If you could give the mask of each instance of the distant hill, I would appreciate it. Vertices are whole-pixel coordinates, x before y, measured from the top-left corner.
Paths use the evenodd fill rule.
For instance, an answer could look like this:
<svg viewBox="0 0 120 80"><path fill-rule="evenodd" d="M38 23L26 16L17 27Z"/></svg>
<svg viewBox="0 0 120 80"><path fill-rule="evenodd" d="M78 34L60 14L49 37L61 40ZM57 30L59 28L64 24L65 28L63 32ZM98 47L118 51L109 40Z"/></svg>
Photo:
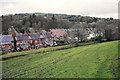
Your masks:
<svg viewBox="0 0 120 80"><path fill-rule="evenodd" d="M37 17L38 15L45 16L52 16L54 14L56 16L66 16L68 14L60 14L50 13L46 13L45 13L36 12L32 14L35 14Z"/></svg>
<svg viewBox="0 0 120 80"><path fill-rule="evenodd" d="M36 16L40 15L45 16L45 15L46 14L37 12L33 14L37 15Z"/></svg>

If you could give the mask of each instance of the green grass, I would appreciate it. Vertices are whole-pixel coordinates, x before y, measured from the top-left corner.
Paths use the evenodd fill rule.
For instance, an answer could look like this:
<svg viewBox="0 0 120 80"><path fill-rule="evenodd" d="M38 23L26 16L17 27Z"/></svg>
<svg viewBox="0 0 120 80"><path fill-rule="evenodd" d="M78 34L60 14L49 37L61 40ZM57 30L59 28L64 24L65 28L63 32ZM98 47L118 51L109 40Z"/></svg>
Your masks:
<svg viewBox="0 0 120 80"><path fill-rule="evenodd" d="M117 77L117 67L118 59L117 61L118 55L118 41L112 41L114 42L109 42L98 44L91 45L87 46L83 46L69 49L57 51L44 53L40 54L32 54L24 56L13 58L6 60L4 60L2 65L3 71L2 76L3 74L3 78L13 78L11 77L20 78L113 78Z"/></svg>
<svg viewBox="0 0 120 80"><path fill-rule="evenodd" d="M35 49L30 50L26 51L18 52L14 52L2 55L3 58L6 57L18 55L25 54L35 53L40 52L46 51L59 49L65 47L70 47L72 45L66 45L62 46L58 46L45 48Z"/></svg>

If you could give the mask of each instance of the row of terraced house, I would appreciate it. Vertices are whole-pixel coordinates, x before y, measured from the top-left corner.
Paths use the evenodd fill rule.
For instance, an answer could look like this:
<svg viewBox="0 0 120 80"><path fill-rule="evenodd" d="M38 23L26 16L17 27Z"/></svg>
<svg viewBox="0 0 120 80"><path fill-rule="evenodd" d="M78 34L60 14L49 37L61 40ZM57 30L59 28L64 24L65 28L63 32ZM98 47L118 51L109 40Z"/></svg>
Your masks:
<svg viewBox="0 0 120 80"><path fill-rule="evenodd" d="M10 52L15 51L15 45L17 50L18 51L23 51L32 49L36 49L44 47L57 45L56 42L56 41L61 40L63 40L64 31L56 30L51 30L50 32L46 32L45 30L40 31L42 32L36 33L27 33L23 34L21 33L17 33L15 36L15 40L12 35L13 34L9 35L0 35L0 50L1 50L7 53Z"/></svg>

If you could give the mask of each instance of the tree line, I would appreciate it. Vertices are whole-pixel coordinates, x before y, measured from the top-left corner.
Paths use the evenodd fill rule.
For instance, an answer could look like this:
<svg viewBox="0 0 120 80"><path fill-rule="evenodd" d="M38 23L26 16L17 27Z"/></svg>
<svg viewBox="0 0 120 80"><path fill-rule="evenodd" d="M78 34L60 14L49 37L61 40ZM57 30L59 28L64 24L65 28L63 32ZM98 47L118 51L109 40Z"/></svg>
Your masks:
<svg viewBox="0 0 120 80"><path fill-rule="evenodd" d="M87 33L85 31L86 28L96 28L96 34L99 34L99 37L96 39L104 38L108 40L116 40L120 39L119 36L119 30L118 32L119 28L118 25L119 21L118 19L108 18L99 18L84 16L72 16L68 15L64 16L60 15L62 16L55 16L54 14L51 16L44 16L40 15L36 16L35 14L31 14L23 16L15 15L4 15L0 16L2 17L2 34L7 35L5 34L9 34L9 28L12 26L14 26L15 30L19 33L24 33L29 32L30 27L31 28L35 30L36 32L43 29L47 31L49 31L49 29L56 29L60 28L61 30L61 28L68 29L76 29L76 31L74 32L68 32L69 36L71 37L75 37L75 34L78 38L78 39L82 40L86 37ZM74 34L71 34L72 33Z"/></svg>

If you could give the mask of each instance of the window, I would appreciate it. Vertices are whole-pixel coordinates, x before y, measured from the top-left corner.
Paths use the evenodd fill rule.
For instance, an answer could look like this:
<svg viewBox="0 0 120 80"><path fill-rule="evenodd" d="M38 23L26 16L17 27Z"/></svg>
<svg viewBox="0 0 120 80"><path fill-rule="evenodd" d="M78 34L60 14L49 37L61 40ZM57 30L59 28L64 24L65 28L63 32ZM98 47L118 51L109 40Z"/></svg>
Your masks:
<svg viewBox="0 0 120 80"><path fill-rule="evenodd" d="M48 39L45 40L48 41Z"/></svg>
<svg viewBox="0 0 120 80"><path fill-rule="evenodd" d="M27 42L30 43L30 41Z"/></svg>
<svg viewBox="0 0 120 80"><path fill-rule="evenodd" d="M60 36L60 40L64 39L62 38L64 37Z"/></svg>
<svg viewBox="0 0 120 80"><path fill-rule="evenodd" d="M16 43L19 44L19 42Z"/></svg>
<svg viewBox="0 0 120 80"><path fill-rule="evenodd" d="M41 41L38 42L41 43Z"/></svg>
<svg viewBox="0 0 120 80"><path fill-rule="evenodd" d="M40 40L43 42L44 42L44 39Z"/></svg>
<svg viewBox="0 0 120 80"><path fill-rule="evenodd" d="M37 40L34 42L37 43Z"/></svg>
<svg viewBox="0 0 120 80"><path fill-rule="evenodd" d="M31 44L33 42L31 39Z"/></svg>
<svg viewBox="0 0 120 80"><path fill-rule="evenodd" d="M19 42L22 43L22 41Z"/></svg>
<svg viewBox="0 0 120 80"><path fill-rule="evenodd" d="M20 47L17 47L17 50L20 50Z"/></svg>
<svg viewBox="0 0 120 80"><path fill-rule="evenodd" d="M40 46L42 46L42 43L40 43Z"/></svg>
<svg viewBox="0 0 120 80"><path fill-rule="evenodd" d="M2 47L5 47L5 45L2 45Z"/></svg>
<svg viewBox="0 0 120 80"><path fill-rule="evenodd" d="M32 49L34 46L35 45L32 45Z"/></svg>

